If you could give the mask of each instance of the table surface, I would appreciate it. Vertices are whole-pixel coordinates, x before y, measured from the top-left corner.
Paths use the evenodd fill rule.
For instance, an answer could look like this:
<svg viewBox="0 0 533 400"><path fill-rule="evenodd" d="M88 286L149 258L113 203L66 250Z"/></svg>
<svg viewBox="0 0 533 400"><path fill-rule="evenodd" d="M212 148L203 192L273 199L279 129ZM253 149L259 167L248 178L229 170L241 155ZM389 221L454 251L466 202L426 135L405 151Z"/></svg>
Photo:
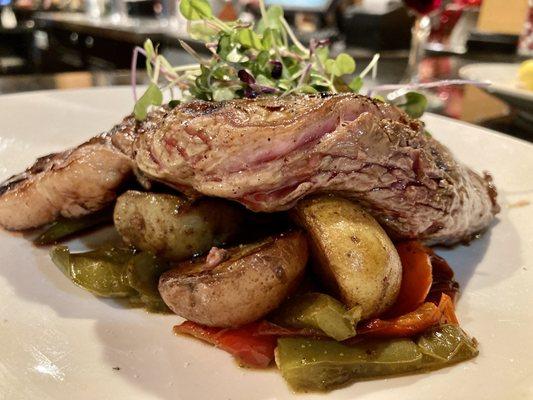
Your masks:
<svg viewBox="0 0 533 400"><path fill-rule="evenodd" d="M150 38L155 42L176 42L180 39L190 41L186 28L186 24L163 19L136 17L128 17L121 20L116 20L112 16L92 18L82 13L56 12L36 12L33 17L39 27L44 28L52 26L84 33L92 34L135 44L142 44L146 38Z"/></svg>

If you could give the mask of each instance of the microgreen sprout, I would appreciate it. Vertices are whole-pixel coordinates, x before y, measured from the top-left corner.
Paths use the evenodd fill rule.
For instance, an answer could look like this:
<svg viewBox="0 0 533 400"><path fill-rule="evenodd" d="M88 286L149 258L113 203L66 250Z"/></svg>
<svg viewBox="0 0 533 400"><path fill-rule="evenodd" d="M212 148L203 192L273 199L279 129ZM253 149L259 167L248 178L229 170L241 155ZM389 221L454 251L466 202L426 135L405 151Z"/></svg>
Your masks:
<svg viewBox="0 0 533 400"><path fill-rule="evenodd" d="M359 93L363 85L363 79L370 73L376 77L379 54L374 55L371 61L359 74L355 74L357 65L354 59L346 53L340 53L334 58L330 56L329 41L312 39L308 48L300 42L285 18L283 9L276 5L266 8L263 0L259 0L260 19L255 25L238 21L225 22L215 17L208 0L180 0L179 9L185 19L190 37L204 43L211 56L206 58L197 53L191 46L180 40L181 47L196 60L198 64L173 67L158 51L151 41L147 40L142 47L135 47L132 59L132 86L135 103L134 114L138 120L144 120L151 106L160 106L163 101L163 92L169 91L172 106L181 102L196 99L219 101L270 94L281 96L297 93L301 94L350 92ZM427 99L421 93L409 91L453 84L467 84L485 85L481 82L456 80L417 84L376 86L366 94L376 99L393 103L415 118L422 115L427 105ZM138 99L136 89L136 67L139 53L146 58L145 64L150 83L143 95ZM379 94L393 90L385 99Z"/></svg>
<svg viewBox="0 0 533 400"><path fill-rule="evenodd" d="M198 61L198 65L174 67L159 53L150 40L146 41L143 48L137 47L132 58L132 84L136 103L134 113L138 120L145 119L149 107L163 104L163 91L168 90L172 100L187 101L194 98L212 101L218 101L244 97L253 98L260 95L271 94L282 96L295 93L309 93L350 91L358 93L362 86L364 76L376 67L379 55L374 56L370 64L359 75L352 77L357 67L354 59L346 53L341 53L334 58L330 57L329 40L312 40L308 48L301 43L286 20L282 7L274 5L267 8L263 1L258 2L262 18L254 25L237 21L225 22L215 17L208 0L180 0L179 10L187 21L189 35L194 39L204 42L211 55L209 59L201 56L184 42L180 42L185 51ZM144 94L138 99L135 86L137 57L140 53L146 58L146 70L151 82ZM349 84L344 82L351 77Z"/></svg>

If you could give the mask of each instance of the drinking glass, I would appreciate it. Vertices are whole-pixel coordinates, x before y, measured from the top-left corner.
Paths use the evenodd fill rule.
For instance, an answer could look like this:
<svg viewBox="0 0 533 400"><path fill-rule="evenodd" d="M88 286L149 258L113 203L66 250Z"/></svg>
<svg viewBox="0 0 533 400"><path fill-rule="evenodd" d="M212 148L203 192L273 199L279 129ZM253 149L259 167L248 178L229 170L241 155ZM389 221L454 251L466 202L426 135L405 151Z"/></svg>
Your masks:
<svg viewBox="0 0 533 400"><path fill-rule="evenodd" d="M408 65L403 82L419 82L418 67L423 56L426 43L427 43L431 30L431 23L430 14L440 8L442 0L403 0L405 5L414 13L416 18L412 30L412 34L411 45L408 62Z"/></svg>

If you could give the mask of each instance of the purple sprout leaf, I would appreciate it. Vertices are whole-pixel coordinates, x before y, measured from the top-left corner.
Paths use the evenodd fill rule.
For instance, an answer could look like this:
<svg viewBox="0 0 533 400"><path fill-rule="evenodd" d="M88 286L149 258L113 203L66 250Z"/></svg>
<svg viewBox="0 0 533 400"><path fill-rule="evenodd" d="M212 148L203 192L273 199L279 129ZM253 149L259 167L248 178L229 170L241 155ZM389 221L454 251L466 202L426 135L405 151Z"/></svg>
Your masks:
<svg viewBox="0 0 533 400"><path fill-rule="evenodd" d="M277 61L270 61L270 63L272 66L271 73L271 77L274 79L280 79L282 75L283 68L283 64L279 61L275 60Z"/></svg>
<svg viewBox="0 0 533 400"><path fill-rule="evenodd" d="M252 84L253 84L256 82L254 77L250 73L243 69L242 69L238 71L238 76L241 81L249 85Z"/></svg>

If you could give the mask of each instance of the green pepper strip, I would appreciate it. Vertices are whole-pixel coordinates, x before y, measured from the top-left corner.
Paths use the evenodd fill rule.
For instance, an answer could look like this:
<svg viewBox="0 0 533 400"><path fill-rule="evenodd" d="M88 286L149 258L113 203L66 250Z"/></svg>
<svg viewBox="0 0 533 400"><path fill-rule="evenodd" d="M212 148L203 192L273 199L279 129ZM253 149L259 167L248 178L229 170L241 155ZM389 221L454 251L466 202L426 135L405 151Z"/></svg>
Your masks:
<svg viewBox="0 0 533 400"><path fill-rule="evenodd" d="M50 227L36 238L33 243L37 245L48 245L57 243L66 238L76 233L107 223L111 223L112 221L113 210L108 208L104 210L75 219L61 219L54 222L50 225Z"/></svg>
<svg viewBox="0 0 533 400"><path fill-rule="evenodd" d="M134 249L110 246L105 246L93 251L72 254L66 246L56 246L50 253L52 259L62 272L77 285L98 296L104 297L127 298L132 305L145 307L148 311L161 312L169 311L160 296L157 287L160 275L168 266L150 253L135 253Z"/></svg>
<svg viewBox="0 0 533 400"><path fill-rule="evenodd" d="M279 338L276 353L276 362L283 376L295 390L312 390L321 391L331 389L351 381L390 375L395 375L439 368L475 357L478 353L476 340L470 338L456 325L443 325L428 331L415 341L410 339L374 340L364 341L350 347L335 341L304 338Z"/></svg>
<svg viewBox="0 0 533 400"><path fill-rule="evenodd" d="M271 317L271 321L281 326L298 329L309 328L317 330L319 334L322 333L339 341L345 340L356 335L355 327L361 316L361 311L360 307L349 310L341 303L332 297L328 295L320 293L307 293L290 300L280 307L278 311Z"/></svg>

